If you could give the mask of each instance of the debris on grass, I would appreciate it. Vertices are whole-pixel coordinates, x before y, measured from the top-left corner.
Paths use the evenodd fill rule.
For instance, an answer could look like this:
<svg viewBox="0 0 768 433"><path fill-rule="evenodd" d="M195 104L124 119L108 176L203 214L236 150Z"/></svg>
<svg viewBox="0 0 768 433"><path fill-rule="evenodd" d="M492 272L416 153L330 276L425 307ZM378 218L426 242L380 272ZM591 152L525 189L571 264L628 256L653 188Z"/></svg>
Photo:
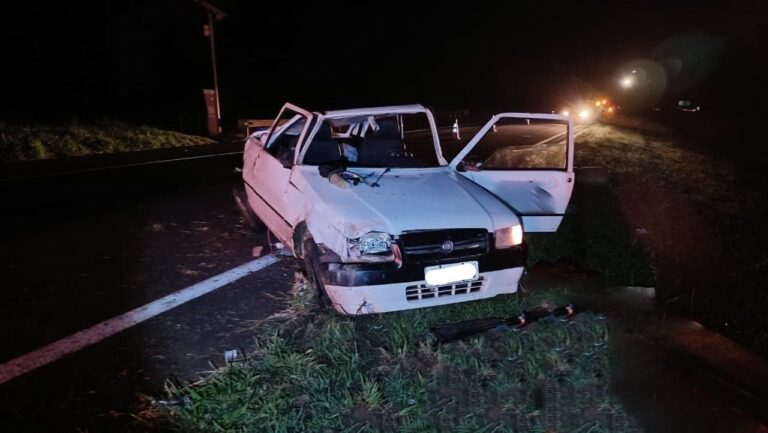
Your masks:
<svg viewBox="0 0 768 433"><path fill-rule="evenodd" d="M460 322L440 325L430 328L432 334L435 338L437 343L446 343L477 335L481 333L499 328L512 328L519 331L522 327L530 325L540 320L552 319L569 318L576 312L572 303L564 306L553 309L548 305L539 306L531 310L526 310L513 317L505 318L495 318L473 319L465 320Z"/></svg>
<svg viewBox="0 0 768 433"><path fill-rule="evenodd" d="M240 361L242 357L240 355L239 351L236 349L232 349L230 350L226 350L224 353L224 359L227 364L230 364L237 361Z"/></svg>

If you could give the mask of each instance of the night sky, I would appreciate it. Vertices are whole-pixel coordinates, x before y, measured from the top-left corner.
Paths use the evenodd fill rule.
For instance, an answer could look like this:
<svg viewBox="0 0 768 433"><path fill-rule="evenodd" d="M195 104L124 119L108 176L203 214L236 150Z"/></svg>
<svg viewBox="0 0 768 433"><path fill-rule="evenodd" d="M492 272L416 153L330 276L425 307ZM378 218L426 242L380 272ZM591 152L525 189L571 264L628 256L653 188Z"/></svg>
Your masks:
<svg viewBox="0 0 768 433"><path fill-rule="evenodd" d="M316 110L385 104L424 103L439 109L469 108L487 110L553 110L572 100L603 94L620 98L618 76L639 66L651 82L637 100L624 102L644 108L672 103L680 98L692 99L710 109L736 112L767 103L768 91L768 1L594 2L467 2L465 7L448 6L446 2L297 2L255 2L210 0L229 15L216 25L222 107L225 126L240 117L271 117L285 100ZM210 53L202 29L207 14L191 0L31 3L4 10L3 119L116 118L187 129L201 122L204 110L201 88L211 87Z"/></svg>

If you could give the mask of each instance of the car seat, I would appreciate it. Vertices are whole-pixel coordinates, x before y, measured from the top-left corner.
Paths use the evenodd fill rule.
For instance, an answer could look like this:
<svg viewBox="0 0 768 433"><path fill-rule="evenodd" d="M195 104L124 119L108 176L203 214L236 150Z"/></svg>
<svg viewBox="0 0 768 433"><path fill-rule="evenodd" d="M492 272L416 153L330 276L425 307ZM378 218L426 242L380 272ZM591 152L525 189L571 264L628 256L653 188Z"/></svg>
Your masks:
<svg viewBox="0 0 768 433"><path fill-rule="evenodd" d="M400 136L396 117L389 117L377 121L379 128L369 137L364 138L360 146L359 153L359 160L360 164L384 164L391 158L405 155L405 147L403 141Z"/></svg>
<svg viewBox="0 0 768 433"><path fill-rule="evenodd" d="M325 163L339 160L341 158L338 143L332 137L332 133L331 126L324 121L310 143L306 154L303 161L304 165L319 165Z"/></svg>

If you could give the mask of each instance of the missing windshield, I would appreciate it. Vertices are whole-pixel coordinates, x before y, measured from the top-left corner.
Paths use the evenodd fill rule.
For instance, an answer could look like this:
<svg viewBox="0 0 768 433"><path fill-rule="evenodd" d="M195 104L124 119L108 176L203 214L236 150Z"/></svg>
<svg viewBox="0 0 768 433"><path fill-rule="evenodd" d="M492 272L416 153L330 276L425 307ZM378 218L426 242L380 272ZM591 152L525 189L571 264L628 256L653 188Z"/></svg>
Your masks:
<svg viewBox="0 0 768 433"><path fill-rule="evenodd" d="M429 120L425 113L400 113L390 114L328 119L322 121L308 146L303 162L306 165L349 167L414 168L429 167L436 167L440 165L436 152Z"/></svg>

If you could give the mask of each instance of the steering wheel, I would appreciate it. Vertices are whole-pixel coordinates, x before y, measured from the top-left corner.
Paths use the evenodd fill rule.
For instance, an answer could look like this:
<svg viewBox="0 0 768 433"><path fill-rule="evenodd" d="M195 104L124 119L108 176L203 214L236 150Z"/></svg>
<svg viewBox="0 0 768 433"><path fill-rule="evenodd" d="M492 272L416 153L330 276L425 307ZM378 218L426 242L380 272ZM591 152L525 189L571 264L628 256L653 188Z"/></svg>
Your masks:
<svg viewBox="0 0 768 433"><path fill-rule="evenodd" d="M408 156L405 150L403 145L398 143L393 143L384 148L379 159L379 163L385 163L389 160L393 158L402 158Z"/></svg>

